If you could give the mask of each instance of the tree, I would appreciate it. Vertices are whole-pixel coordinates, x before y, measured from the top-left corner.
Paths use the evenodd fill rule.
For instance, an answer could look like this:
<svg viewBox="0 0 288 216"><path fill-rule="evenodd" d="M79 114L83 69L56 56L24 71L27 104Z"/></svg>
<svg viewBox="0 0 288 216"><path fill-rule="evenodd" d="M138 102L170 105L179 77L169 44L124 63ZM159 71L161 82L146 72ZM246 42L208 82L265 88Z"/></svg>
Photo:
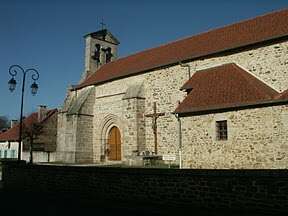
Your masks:
<svg viewBox="0 0 288 216"><path fill-rule="evenodd" d="M43 125L40 123L34 123L28 126L24 124L23 127L23 138L27 140L29 144L30 158L30 163L33 163L33 153L34 141L40 137L38 136L42 133L43 129Z"/></svg>
<svg viewBox="0 0 288 216"><path fill-rule="evenodd" d="M3 131L1 130L9 128L9 121L7 117L5 116L0 116L0 131Z"/></svg>

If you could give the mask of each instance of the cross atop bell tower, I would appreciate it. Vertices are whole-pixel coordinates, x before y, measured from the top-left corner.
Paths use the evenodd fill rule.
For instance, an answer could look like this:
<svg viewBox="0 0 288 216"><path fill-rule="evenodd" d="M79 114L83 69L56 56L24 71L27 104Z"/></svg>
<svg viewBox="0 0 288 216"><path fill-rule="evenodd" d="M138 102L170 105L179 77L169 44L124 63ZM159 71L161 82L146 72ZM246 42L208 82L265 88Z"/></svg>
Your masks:
<svg viewBox="0 0 288 216"><path fill-rule="evenodd" d="M104 30L106 25L103 21L103 19L101 23L100 21L101 29Z"/></svg>
<svg viewBox="0 0 288 216"><path fill-rule="evenodd" d="M104 28L105 24L101 21L101 30L91 33L88 34L84 36L85 40L85 68L81 81L93 73L95 73L101 66L114 60L117 58L117 47L120 43L108 30Z"/></svg>

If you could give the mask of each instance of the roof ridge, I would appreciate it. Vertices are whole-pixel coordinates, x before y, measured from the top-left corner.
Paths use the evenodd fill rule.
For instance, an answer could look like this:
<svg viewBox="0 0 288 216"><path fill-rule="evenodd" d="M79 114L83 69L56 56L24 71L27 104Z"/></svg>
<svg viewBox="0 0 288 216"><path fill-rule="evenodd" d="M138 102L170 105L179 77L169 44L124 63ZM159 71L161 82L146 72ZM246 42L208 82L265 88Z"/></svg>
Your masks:
<svg viewBox="0 0 288 216"><path fill-rule="evenodd" d="M142 72L153 70L157 68L178 63L176 62L190 60L230 50L263 42L283 37L288 35L288 26L286 22L284 22L288 16L288 8L277 10L237 22L211 29L205 32L201 32L197 34L165 43L156 47L149 48L123 57L104 65L84 80L76 87L77 89L88 86L102 83L123 77L135 75ZM275 28L271 29L272 25Z"/></svg>
<svg viewBox="0 0 288 216"><path fill-rule="evenodd" d="M239 75L245 79L246 83L249 84L250 88L254 89L259 95L263 95L272 99L277 95L279 94L276 90L265 83L253 74L248 71L245 69L241 67L240 67L236 64L235 64L231 66L234 67L235 67L238 72L239 70ZM267 89L274 91L275 95L273 96L272 96L265 91L261 91L256 85L253 85L252 80L249 78L247 77L250 77L255 80L261 85ZM246 73L243 73L244 72Z"/></svg>
<svg viewBox="0 0 288 216"><path fill-rule="evenodd" d="M52 109L48 110L47 111L47 115L44 119L39 122L39 123L43 123L44 122L51 117L54 113L58 111L57 108Z"/></svg>
<svg viewBox="0 0 288 216"><path fill-rule="evenodd" d="M190 84L189 83L194 75L201 73L208 73L212 70L216 70L215 69L231 65L236 65L237 67L236 63L232 62L231 63L227 63L216 65L206 68L200 69L201 70L196 70L194 74L184 83L180 89L180 90L191 89L193 88L189 86L185 87L185 86Z"/></svg>
<svg viewBox="0 0 288 216"><path fill-rule="evenodd" d="M285 102L287 96L288 100L288 89L283 97L283 101L279 100L275 96L280 94L278 92L247 71L240 67L234 63L230 63L215 67L214 67L200 71L198 71L190 78L189 83L185 83L182 89L189 89L194 86L192 91L188 93L184 99L176 109L175 113L186 113L199 111L232 108L254 105L260 105L267 102L271 103L278 102ZM220 79L224 82L220 84L216 81Z"/></svg>
<svg viewBox="0 0 288 216"><path fill-rule="evenodd" d="M117 59L113 61L108 63L107 65L111 63L116 62L123 59L139 54L143 53L141 52L146 52L151 50L156 49L163 47L186 40L205 34L218 30L229 27L234 25L243 23L257 19L263 17L268 16L273 14L282 12L283 11L288 10L288 7L283 9L271 11L264 14L257 15L256 17L252 17L244 19L245 20L238 21L228 24L221 26L216 27L211 29L206 30L208 31L204 31L188 36L187 36L177 39L161 44L155 47L152 47L130 54L127 55Z"/></svg>
<svg viewBox="0 0 288 216"><path fill-rule="evenodd" d="M14 127L10 128L6 131L0 134L0 142L3 141L15 141L20 138L19 137L20 123L17 123ZM24 119L23 118L22 125L23 127L28 126L28 127L37 122L39 124L37 116L38 112L33 112L29 115ZM54 114L58 111L57 108L53 108L55 109L51 109L47 110L48 114L40 123L42 123L44 122Z"/></svg>

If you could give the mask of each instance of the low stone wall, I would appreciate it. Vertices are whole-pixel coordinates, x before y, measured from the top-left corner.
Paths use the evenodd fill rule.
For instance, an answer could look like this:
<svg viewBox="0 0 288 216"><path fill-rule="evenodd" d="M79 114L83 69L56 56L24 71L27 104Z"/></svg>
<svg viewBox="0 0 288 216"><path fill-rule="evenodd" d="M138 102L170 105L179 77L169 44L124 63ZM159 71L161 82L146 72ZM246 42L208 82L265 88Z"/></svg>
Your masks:
<svg viewBox="0 0 288 216"><path fill-rule="evenodd" d="M269 212L288 212L288 170L195 170L163 169L120 168L85 166L29 165L24 163L10 162L3 163L3 184L5 191L21 191L42 193L60 196L61 195L84 198L98 202L123 202L140 203L172 206L184 208L191 208L198 207L205 208L253 210Z"/></svg>

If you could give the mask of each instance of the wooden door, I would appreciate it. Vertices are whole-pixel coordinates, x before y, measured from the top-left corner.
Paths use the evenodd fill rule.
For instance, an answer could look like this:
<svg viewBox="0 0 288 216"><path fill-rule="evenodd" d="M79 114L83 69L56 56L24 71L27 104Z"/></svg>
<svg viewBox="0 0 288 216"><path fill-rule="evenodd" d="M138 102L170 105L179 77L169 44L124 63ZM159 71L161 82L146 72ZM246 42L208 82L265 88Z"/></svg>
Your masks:
<svg viewBox="0 0 288 216"><path fill-rule="evenodd" d="M108 137L108 144L109 148L108 157L109 160L121 160L121 137L120 132L118 128L114 126L110 129Z"/></svg>

